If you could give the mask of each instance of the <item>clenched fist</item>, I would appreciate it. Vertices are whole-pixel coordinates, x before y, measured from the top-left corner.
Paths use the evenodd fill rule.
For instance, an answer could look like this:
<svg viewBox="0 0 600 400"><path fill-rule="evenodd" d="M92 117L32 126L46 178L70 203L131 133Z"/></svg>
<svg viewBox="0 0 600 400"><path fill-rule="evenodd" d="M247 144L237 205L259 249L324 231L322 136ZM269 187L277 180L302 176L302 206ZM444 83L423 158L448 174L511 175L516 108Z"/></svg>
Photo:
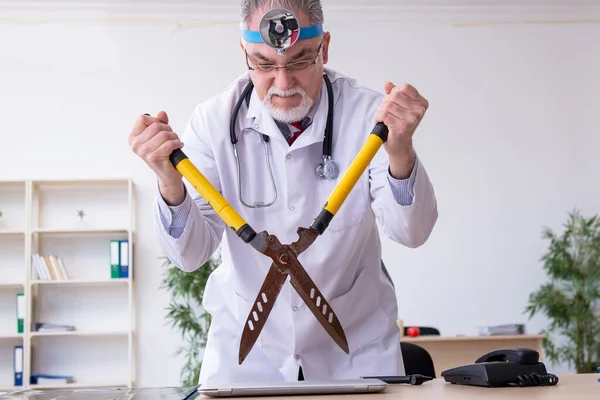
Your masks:
<svg viewBox="0 0 600 400"><path fill-rule="evenodd" d="M416 88L408 84L397 86L388 81L385 85L385 96L375 115L374 123L383 122L389 128L388 138L384 146L389 156L391 174L398 178L407 178L412 170L416 157L412 144L413 136L429 106L429 102L418 92Z"/></svg>
<svg viewBox="0 0 600 400"><path fill-rule="evenodd" d="M164 111L160 111L155 118L147 114L139 117L134 126L129 137L129 144L134 152L155 172L158 178L160 191L167 204L172 205L178 205L184 200L184 190L182 176L178 170L174 167L169 158L172 152L177 149L182 148L183 144L177 135L168 124L169 120L167 115Z"/></svg>

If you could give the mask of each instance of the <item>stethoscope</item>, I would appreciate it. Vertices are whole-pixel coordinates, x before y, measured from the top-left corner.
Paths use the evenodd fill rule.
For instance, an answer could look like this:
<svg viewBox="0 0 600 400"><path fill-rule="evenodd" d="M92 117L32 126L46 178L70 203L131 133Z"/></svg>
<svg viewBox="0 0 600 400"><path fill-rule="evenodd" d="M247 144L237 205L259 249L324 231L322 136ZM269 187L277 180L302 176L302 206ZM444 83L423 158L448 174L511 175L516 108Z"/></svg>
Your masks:
<svg viewBox="0 0 600 400"><path fill-rule="evenodd" d="M270 206L277 200L277 190L271 167L269 160L269 147L268 143L270 139L267 135L262 134L265 153L265 158L271 181L273 193L273 197L269 203L259 202L254 202L254 204L249 204L244 201L242 197L242 193L240 173L240 164L236 145L238 140L235 134L235 130L237 117L241 105L245 100L247 108L249 105L251 94L254 86L251 80L245 88L237 102L232 114L230 122L230 137L237 166L238 197L242 204L247 207L254 208L261 208ZM339 174L339 167L332 158L332 136L333 114L333 96L331 83L326 73L323 77L326 85L328 97L328 112L323 143L322 160L316 167L316 173L319 179L336 180Z"/></svg>

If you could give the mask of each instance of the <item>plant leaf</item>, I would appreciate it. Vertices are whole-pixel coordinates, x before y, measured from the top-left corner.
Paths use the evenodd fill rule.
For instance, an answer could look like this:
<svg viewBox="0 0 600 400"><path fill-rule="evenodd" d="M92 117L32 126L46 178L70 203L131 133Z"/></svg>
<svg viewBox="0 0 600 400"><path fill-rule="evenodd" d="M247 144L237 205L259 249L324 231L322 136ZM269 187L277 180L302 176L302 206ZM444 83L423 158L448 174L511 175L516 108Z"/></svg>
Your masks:
<svg viewBox="0 0 600 400"><path fill-rule="evenodd" d="M566 362L570 366L575 367L578 373L592 372L592 364L600 362L600 219L597 215L585 219L576 208L568 214L567 220L563 225L563 233L557 233L548 228L542 229L542 237L549 242L547 251L540 259L550 281L542 285L539 289L530 294L528 302L524 312L528 313L530 318L539 313L545 315L550 321L548 329L544 331L547 335L553 334L561 339L548 338L544 342L544 350L548 359L554 362Z"/></svg>
<svg viewBox="0 0 600 400"><path fill-rule="evenodd" d="M182 343L175 351L175 355L184 355L184 364L181 370L181 383L186 386L192 386L198 383L204 349L206 345L207 335L211 320L211 315L201 308L206 284L212 272L216 269L220 262L219 257L214 257L192 272L186 272L180 269L166 257L161 257L164 272L159 288L168 291L171 297L170 303L166 308L165 320L167 324L181 333Z"/></svg>

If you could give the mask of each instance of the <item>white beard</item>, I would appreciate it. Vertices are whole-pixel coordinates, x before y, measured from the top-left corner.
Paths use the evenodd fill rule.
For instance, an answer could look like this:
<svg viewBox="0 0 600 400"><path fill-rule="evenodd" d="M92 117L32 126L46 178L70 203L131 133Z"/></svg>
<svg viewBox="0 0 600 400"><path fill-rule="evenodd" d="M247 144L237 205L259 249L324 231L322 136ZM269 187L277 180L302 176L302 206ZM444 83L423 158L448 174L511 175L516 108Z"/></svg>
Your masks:
<svg viewBox="0 0 600 400"><path fill-rule="evenodd" d="M314 102L301 88L295 88L287 90L282 90L275 87L271 87L268 92L263 101L265 106L274 119L283 122L289 123L302 120L306 116L307 116ZM300 94L302 98L301 102L298 106L285 110L275 107L271 102L271 98L274 94L283 97L296 95L294 94Z"/></svg>

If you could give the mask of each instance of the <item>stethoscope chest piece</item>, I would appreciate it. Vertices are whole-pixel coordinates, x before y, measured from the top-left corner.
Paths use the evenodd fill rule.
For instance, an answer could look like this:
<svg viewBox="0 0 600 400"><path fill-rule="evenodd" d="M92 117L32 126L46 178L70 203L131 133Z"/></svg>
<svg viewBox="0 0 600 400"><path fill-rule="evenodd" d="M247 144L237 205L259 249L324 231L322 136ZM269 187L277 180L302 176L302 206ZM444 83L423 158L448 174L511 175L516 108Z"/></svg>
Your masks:
<svg viewBox="0 0 600 400"><path fill-rule="evenodd" d="M338 178L339 172L339 168L336 162L332 160L330 156L325 156L324 161L317 166L316 171L318 177L322 179L334 180Z"/></svg>

